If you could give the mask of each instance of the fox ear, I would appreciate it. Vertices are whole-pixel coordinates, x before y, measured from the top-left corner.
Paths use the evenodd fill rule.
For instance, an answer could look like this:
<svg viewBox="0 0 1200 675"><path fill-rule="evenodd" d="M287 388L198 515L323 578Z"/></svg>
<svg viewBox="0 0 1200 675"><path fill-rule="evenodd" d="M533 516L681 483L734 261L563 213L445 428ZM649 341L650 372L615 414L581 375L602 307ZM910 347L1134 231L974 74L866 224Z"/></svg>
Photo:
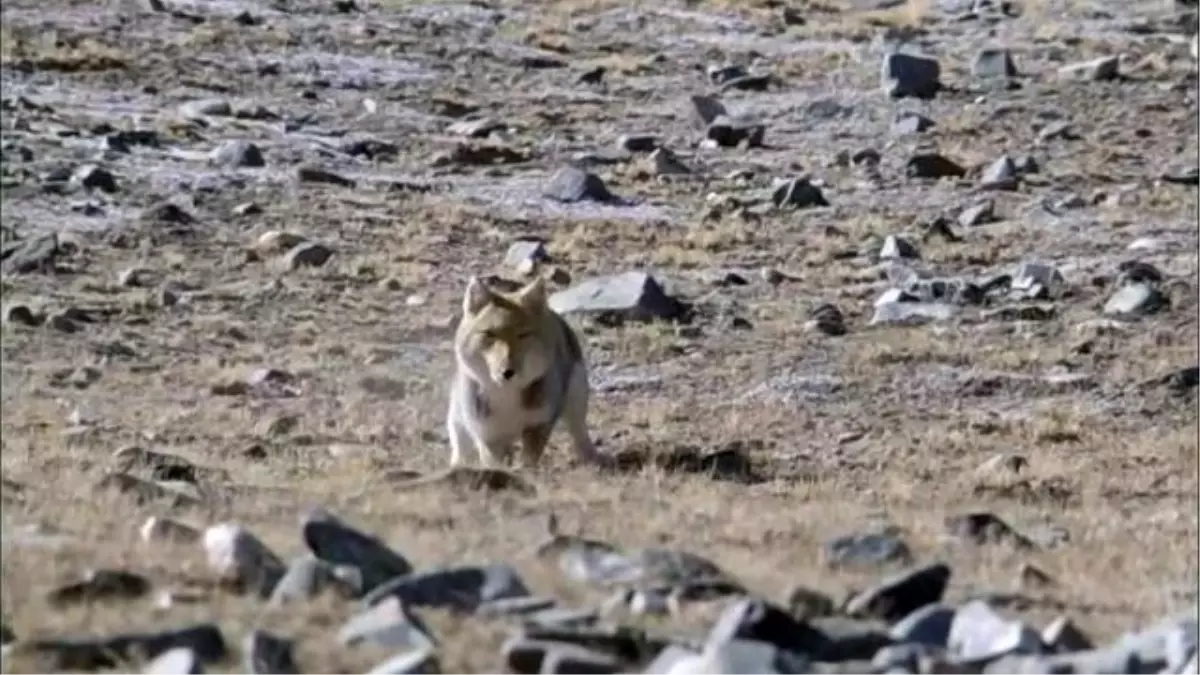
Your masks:
<svg viewBox="0 0 1200 675"><path fill-rule="evenodd" d="M521 290L520 295L522 305L530 309L540 309L545 307L547 302L546 287L544 277L538 276Z"/></svg>
<svg viewBox="0 0 1200 675"><path fill-rule="evenodd" d="M473 315L477 313L487 305L492 299L491 291L486 286L477 276L471 276L468 282L463 299L463 310L466 316Z"/></svg>

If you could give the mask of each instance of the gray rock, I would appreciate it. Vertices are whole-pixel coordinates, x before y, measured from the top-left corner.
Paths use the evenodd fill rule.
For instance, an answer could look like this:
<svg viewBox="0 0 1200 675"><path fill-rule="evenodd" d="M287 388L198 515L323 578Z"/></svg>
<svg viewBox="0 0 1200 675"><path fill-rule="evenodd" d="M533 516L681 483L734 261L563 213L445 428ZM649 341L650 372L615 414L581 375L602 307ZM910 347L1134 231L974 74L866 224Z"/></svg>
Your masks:
<svg viewBox="0 0 1200 675"><path fill-rule="evenodd" d="M1019 533L1001 518L990 512L984 511L973 511L946 517L944 523L947 534L951 537L968 541L977 544L1006 543L1020 549L1029 549L1034 547L1033 541Z"/></svg>
<svg viewBox="0 0 1200 675"><path fill-rule="evenodd" d="M848 599L845 605L845 613L851 616L874 617L889 622L898 621L924 606L940 602L951 575L951 569L945 563L937 562L889 576L873 587L860 591Z"/></svg>
<svg viewBox="0 0 1200 675"><path fill-rule="evenodd" d="M734 148L744 143L748 147L762 147L765 136L765 125L745 118L722 115L714 119L708 126L705 132L705 138L719 147Z"/></svg>
<svg viewBox="0 0 1200 675"><path fill-rule="evenodd" d="M334 566L309 553L295 558L290 561L284 574L273 590L269 603L273 605L282 605L292 602L309 600L329 588L336 589L342 597L350 598L359 597L362 592L362 580L359 568L348 565Z"/></svg>
<svg viewBox="0 0 1200 675"><path fill-rule="evenodd" d="M946 321L957 315L959 309L951 303L937 302L905 301L885 301L882 296L875 306L875 310L868 324L872 326L881 325L920 325L931 322ZM894 292L899 289L889 289Z"/></svg>
<svg viewBox="0 0 1200 675"><path fill-rule="evenodd" d="M958 218L958 223L964 227L971 227L994 222L995 218L995 204L993 200L988 199L967 207L960 212Z"/></svg>
<svg viewBox="0 0 1200 675"><path fill-rule="evenodd" d="M1037 141L1040 144L1056 140L1078 140L1082 137L1075 130L1073 125L1067 122L1055 122L1044 127L1037 133ZM1079 203L1075 208L1083 205L1083 201L1081 197L1075 196Z"/></svg>
<svg viewBox="0 0 1200 675"><path fill-rule="evenodd" d="M709 66L706 71L709 79L711 83L718 86L739 78L745 77L749 73L745 67L737 64L723 65L714 65Z"/></svg>
<svg viewBox="0 0 1200 675"><path fill-rule="evenodd" d="M494 131L501 131L507 128L507 124L485 117L472 120L461 120L453 123L448 126L446 131L450 134L474 138L486 138Z"/></svg>
<svg viewBox="0 0 1200 675"><path fill-rule="evenodd" d="M889 634L894 641L904 643L913 643L943 648L948 646L951 628L957 610L953 607L938 602L920 607L892 625Z"/></svg>
<svg viewBox="0 0 1200 675"><path fill-rule="evenodd" d="M984 674L1053 675L1059 673L1085 673L1099 675L1114 675L1140 673L1155 673L1157 670L1142 663L1134 651L1117 647L1110 647L1101 649L1050 656L1024 655L1011 655L997 659L987 664L983 670Z"/></svg>
<svg viewBox="0 0 1200 675"><path fill-rule="evenodd" d="M293 641L279 637L261 629L254 629L245 637L242 650L246 672L254 674L271 674L288 675L300 672L293 656Z"/></svg>
<svg viewBox="0 0 1200 675"><path fill-rule="evenodd" d="M183 117L191 119L203 118L209 116L232 116L233 108L228 100L220 98L205 98L182 103L179 109Z"/></svg>
<svg viewBox="0 0 1200 675"><path fill-rule="evenodd" d="M264 167L266 163L261 150L256 144L245 140L233 140L224 142L213 150L210 155L210 162L217 167L226 168L255 168Z"/></svg>
<svg viewBox="0 0 1200 675"><path fill-rule="evenodd" d="M1197 634L1200 629L1195 611L1181 615L1168 617L1142 630L1125 634L1112 647L1131 651L1139 662L1159 669L1166 668L1170 672L1180 672L1197 651Z"/></svg>
<svg viewBox="0 0 1200 675"><path fill-rule="evenodd" d="M570 644L551 644L545 652L539 673L559 674L576 673L596 674L617 673L621 672L623 665L621 659L613 655L597 650Z"/></svg>
<svg viewBox="0 0 1200 675"><path fill-rule="evenodd" d="M86 164L77 168L70 177L70 185L87 190L98 190L105 193L113 194L119 191L115 176L108 170L93 164Z"/></svg>
<svg viewBox="0 0 1200 675"><path fill-rule="evenodd" d="M178 647L167 650L147 663L141 672L148 675L197 675L204 672L200 662L193 650L186 647Z"/></svg>
<svg viewBox="0 0 1200 675"><path fill-rule="evenodd" d="M1059 69L1059 75L1065 78L1087 81L1108 81L1120 78L1119 57L1111 56L1093 59L1064 66Z"/></svg>
<svg viewBox="0 0 1200 675"><path fill-rule="evenodd" d="M888 646L881 649L875 654L871 661L873 672L882 673L909 673L913 674L921 672L921 665L933 656L938 654L938 650L926 644L916 643L903 643Z"/></svg>
<svg viewBox="0 0 1200 675"><path fill-rule="evenodd" d="M367 672L373 675L432 675L442 671L435 652L431 649L420 649L398 654L378 664Z"/></svg>
<svg viewBox="0 0 1200 675"><path fill-rule="evenodd" d="M366 605L373 605L393 596L399 598L406 607L428 607L445 608L465 612L474 612L481 604L505 598L522 597L531 595L515 569L505 564L491 564L484 566L466 566L433 570L405 575L375 588L363 600Z"/></svg>
<svg viewBox="0 0 1200 675"><path fill-rule="evenodd" d="M647 666L643 672L647 675L666 675L673 674L680 675L686 672L699 672L691 669L696 662L701 656L700 652L675 644L670 644L663 648L658 654Z"/></svg>
<svg viewBox="0 0 1200 675"><path fill-rule="evenodd" d="M43 672L110 669L116 669L119 663L133 659L140 655L152 660L172 649L181 648L189 650L200 664L216 664L227 656L227 647L219 628L211 624L197 624L153 633L129 633L99 638L32 640L21 644L22 648L32 654Z"/></svg>
<svg viewBox="0 0 1200 675"><path fill-rule="evenodd" d="M688 101L689 111L688 116L693 126L700 131L705 131L713 121L719 117L727 115L728 111L718 98L712 96L698 95L690 97Z"/></svg>
<svg viewBox="0 0 1200 675"><path fill-rule="evenodd" d="M365 642L392 649L409 651L432 649L436 647L436 642L420 619L409 611L401 599L396 596L386 596L363 612L350 618L338 632L338 642L343 645L352 646Z"/></svg>
<svg viewBox="0 0 1200 675"><path fill-rule="evenodd" d="M815 330L830 336L840 336L846 334L847 330L843 313L837 306L831 303L822 303L813 308L809 314L809 318L805 325L806 330Z"/></svg>
<svg viewBox="0 0 1200 675"><path fill-rule="evenodd" d="M305 242L295 246L284 255L283 262L287 269L295 270L304 267L319 267L325 264L333 255L333 250L327 246L318 242Z"/></svg>
<svg viewBox="0 0 1200 675"><path fill-rule="evenodd" d="M905 166L905 176L912 178L927 178L931 179L950 178L960 178L966 175L965 168L943 156L933 152L920 152L910 157Z"/></svg>
<svg viewBox="0 0 1200 675"><path fill-rule="evenodd" d="M203 544L209 567L221 581L243 591L253 592L265 598L269 596L285 569L281 560L260 540L248 530L234 523L222 523L206 528L203 537Z"/></svg>
<svg viewBox="0 0 1200 675"><path fill-rule="evenodd" d="M671 320L681 316L683 308L679 302L666 294L654 276L643 272L628 272L619 274L587 279L569 288L552 294L549 300L550 307L559 314L601 314L625 320L644 321L656 319Z"/></svg>
<svg viewBox="0 0 1200 675"><path fill-rule="evenodd" d="M969 660L983 660L997 658L1011 654L1041 654L1044 650L1039 633L1020 621L1006 619L997 613L985 602L977 600L968 603L959 608L954 616L948 640L948 648L962 658Z"/></svg>
<svg viewBox="0 0 1200 675"><path fill-rule="evenodd" d="M1067 616L1060 616L1043 629L1041 635L1041 640L1048 650L1054 653L1066 653L1092 650L1095 646L1091 639L1085 634Z"/></svg>
<svg viewBox="0 0 1200 675"><path fill-rule="evenodd" d="M780 183L773 189L771 197L772 201L777 208L794 208L798 209L816 206L828 206L829 204L819 188L804 178L795 178Z"/></svg>
<svg viewBox="0 0 1200 675"><path fill-rule="evenodd" d="M798 621L784 610L758 598L747 598L728 607L715 622L706 640L706 651L735 641L748 640L773 645L781 650L808 655L815 659L824 659L834 653L835 645L824 633L806 622Z"/></svg>
<svg viewBox="0 0 1200 675"><path fill-rule="evenodd" d="M934 127L935 123L929 118L917 113L909 111L904 111L896 115L891 126L890 133L894 136L901 136L922 133Z"/></svg>
<svg viewBox="0 0 1200 675"><path fill-rule="evenodd" d="M363 593L368 593L388 581L409 574L412 570L411 564L401 555L393 551L377 537L364 533L343 522L324 509L317 508L307 513L302 526L304 540L310 551L319 559L336 566L348 565L356 568L361 572Z"/></svg>
<svg viewBox="0 0 1200 675"><path fill-rule="evenodd" d="M297 181L301 183L324 184L342 187L354 188L358 184L355 180L347 178L335 172L316 165L307 164L297 167L295 174Z"/></svg>
<svg viewBox="0 0 1200 675"><path fill-rule="evenodd" d="M503 598L483 603L477 608L475 614L482 618L492 618L518 616L528 616L555 607L556 600L548 597L530 596L519 596L510 598Z"/></svg>
<svg viewBox="0 0 1200 675"><path fill-rule="evenodd" d="M620 201L616 196L611 193L600 177L576 167L568 166L560 169L553 174L543 190L543 195L548 198L563 203L574 203L584 201L592 201L602 203L612 203Z"/></svg>
<svg viewBox="0 0 1200 675"><path fill-rule="evenodd" d="M1155 314L1170 307L1169 298L1153 285L1146 283L1135 283L1121 287L1108 299L1103 308L1103 314L1116 317L1130 319Z"/></svg>
<svg viewBox="0 0 1200 675"><path fill-rule="evenodd" d="M95 569L86 571L80 580L62 584L52 589L47 596L47 600L51 607L62 608L79 604L120 600L135 600L146 596L151 590L151 582L144 576L123 570L111 569Z"/></svg>
<svg viewBox="0 0 1200 675"><path fill-rule="evenodd" d="M1031 299L1054 298L1061 295L1066 283L1064 277L1056 266L1032 261L1020 263L1013 273L1010 288L1020 293L1023 297Z"/></svg>
<svg viewBox="0 0 1200 675"><path fill-rule="evenodd" d="M664 176L675 175L685 175L691 173L691 169L680 160L669 148L664 147L660 147L651 152L649 159L649 165L654 175Z"/></svg>
<svg viewBox="0 0 1200 675"><path fill-rule="evenodd" d="M537 239L521 239L511 243L505 255L505 265L514 269L522 269L531 263L542 263L549 262L550 258L544 241Z"/></svg>
<svg viewBox="0 0 1200 675"><path fill-rule="evenodd" d="M703 659L698 670L673 670L674 673L718 673L731 674L772 673L784 674L789 673L810 673L810 659L804 655L780 649L768 643L753 640L740 639L714 646L707 647L702 655Z"/></svg>
<svg viewBox="0 0 1200 675"><path fill-rule="evenodd" d="M634 153L649 153L659 148L661 142L658 136L651 134L624 134L617 139L617 148L625 152ZM707 121L704 126L707 128Z"/></svg>
<svg viewBox="0 0 1200 675"><path fill-rule="evenodd" d="M980 188L988 190L1003 190L1007 191L1016 190L1018 183L1018 173L1014 162L1009 156L1005 155L992 162L983 172L980 179Z"/></svg>
<svg viewBox="0 0 1200 675"><path fill-rule="evenodd" d="M879 260L905 260L920 259L920 254L915 245L902 236L896 235L888 235L885 239L878 254Z"/></svg>
<svg viewBox="0 0 1200 675"><path fill-rule="evenodd" d="M884 56L881 68L881 78L883 91L891 98L902 98L909 97L921 99L933 99L942 87L940 81L940 65L936 59L902 52L890 52Z"/></svg>
<svg viewBox="0 0 1200 675"><path fill-rule="evenodd" d="M599 619L599 613L596 609L586 608L553 607L533 613L524 619L525 626L549 628L587 628L595 625ZM646 613L634 611L631 600L631 611L635 614Z"/></svg>
<svg viewBox="0 0 1200 675"><path fill-rule="evenodd" d="M827 542L823 549L826 564L833 567L852 565L862 565L877 566L895 562L912 563L912 552L908 545L896 532L886 530L881 532L873 532L840 536Z"/></svg>
<svg viewBox="0 0 1200 675"><path fill-rule="evenodd" d="M971 64L971 72L975 77L984 79L1017 77L1018 73L1010 51L1006 49L994 48L985 48L978 51Z"/></svg>
<svg viewBox="0 0 1200 675"><path fill-rule="evenodd" d="M6 244L3 250L3 272L8 273L26 274L34 272L52 272L55 268L54 264L61 252L59 246L57 234L51 233L12 243Z"/></svg>

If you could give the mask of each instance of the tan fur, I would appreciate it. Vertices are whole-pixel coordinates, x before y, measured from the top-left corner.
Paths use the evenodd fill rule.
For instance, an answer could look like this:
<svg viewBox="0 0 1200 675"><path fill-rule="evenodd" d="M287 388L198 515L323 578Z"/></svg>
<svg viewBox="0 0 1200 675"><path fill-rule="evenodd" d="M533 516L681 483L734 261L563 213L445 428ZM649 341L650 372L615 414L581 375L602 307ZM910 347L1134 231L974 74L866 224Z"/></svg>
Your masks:
<svg viewBox="0 0 1200 675"><path fill-rule="evenodd" d="M524 464L531 466L539 461L558 418L564 417L577 455L586 462L599 463L603 460L591 440L586 423L589 388L586 363L576 334L560 316L548 307L545 282L539 277L513 293L505 293L488 287L482 280L472 277L463 298L463 314L454 339L457 370L452 385L447 422L451 445L450 465L462 464L465 446L474 444L482 464L489 466L508 459L514 442L521 440Z"/></svg>

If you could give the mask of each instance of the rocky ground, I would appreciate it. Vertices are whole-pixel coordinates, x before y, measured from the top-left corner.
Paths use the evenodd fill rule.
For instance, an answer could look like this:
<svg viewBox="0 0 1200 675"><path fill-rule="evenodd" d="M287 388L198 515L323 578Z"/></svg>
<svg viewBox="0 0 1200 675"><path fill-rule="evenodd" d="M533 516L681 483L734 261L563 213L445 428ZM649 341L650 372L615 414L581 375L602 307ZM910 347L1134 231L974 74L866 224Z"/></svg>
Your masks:
<svg viewBox="0 0 1200 675"><path fill-rule="evenodd" d="M3 497L2 614L5 671L302 672L1197 672L1197 84L1194 9L1169 2L673 1L641 7L603 0L419 2L375 0L5 1L3 8ZM447 471L443 420L453 327L468 274L520 278L534 263L554 281L554 303L581 332L593 371L592 433L619 465L605 471L578 465L561 437L541 469Z"/></svg>

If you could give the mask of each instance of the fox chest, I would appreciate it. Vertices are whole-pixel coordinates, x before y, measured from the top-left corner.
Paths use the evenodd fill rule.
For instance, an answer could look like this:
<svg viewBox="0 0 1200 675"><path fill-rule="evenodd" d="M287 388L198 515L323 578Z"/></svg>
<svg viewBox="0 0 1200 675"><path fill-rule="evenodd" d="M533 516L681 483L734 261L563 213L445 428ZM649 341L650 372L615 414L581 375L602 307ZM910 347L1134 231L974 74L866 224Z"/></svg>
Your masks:
<svg viewBox="0 0 1200 675"><path fill-rule="evenodd" d="M487 437L516 436L526 429L545 425L553 421L555 414L552 397L548 395L545 379L537 381L526 387L485 391L481 388L474 388L467 403L472 406L473 415Z"/></svg>

